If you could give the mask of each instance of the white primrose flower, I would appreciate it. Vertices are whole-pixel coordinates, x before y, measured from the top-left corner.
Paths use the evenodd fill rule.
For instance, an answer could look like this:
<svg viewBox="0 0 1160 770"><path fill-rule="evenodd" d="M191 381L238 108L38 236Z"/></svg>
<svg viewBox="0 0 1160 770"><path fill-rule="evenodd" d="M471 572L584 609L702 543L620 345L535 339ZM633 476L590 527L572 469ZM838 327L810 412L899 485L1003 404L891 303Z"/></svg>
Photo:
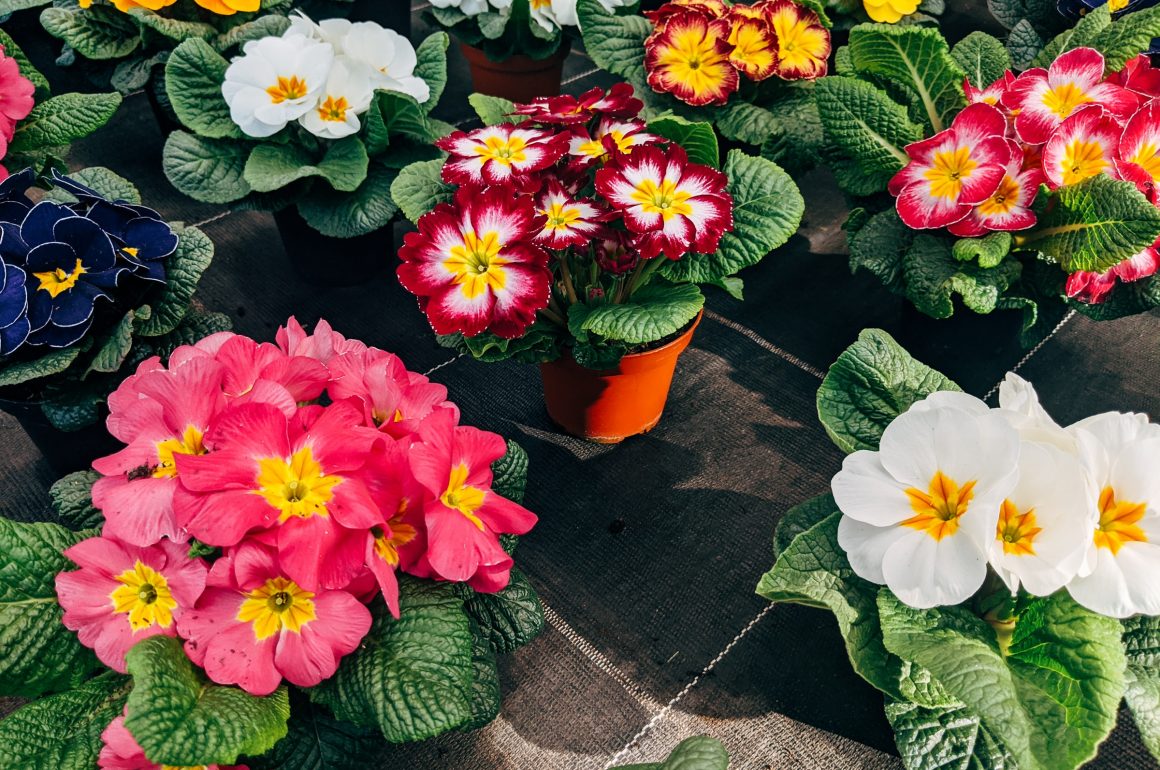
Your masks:
<svg viewBox="0 0 1160 770"><path fill-rule="evenodd" d="M439 8L456 8L469 17L475 16L488 11L498 11L505 15L509 14L512 0L430 0L433 6Z"/></svg>
<svg viewBox="0 0 1160 770"><path fill-rule="evenodd" d="M336 55L343 53L342 44L352 25L351 21L341 18L324 19L320 22L315 22L299 9L290 16L290 25L283 34L283 38L301 37L327 43L333 47Z"/></svg>
<svg viewBox="0 0 1160 770"><path fill-rule="evenodd" d="M1160 615L1160 426L1150 423L1143 414L1106 413L1085 419L1067 428L1076 436L1081 460L1093 482L1092 494L1097 508L1097 518L1088 543L1085 564L1079 576L1067 586L1075 601L1092 610L1111 617L1122 618L1137 614Z"/></svg>
<svg viewBox="0 0 1160 770"><path fill-rule="evenodd" d="M417 62L416 52L408 39L391 30L372 22L360 22L352 25L342 42L343 52L348 56L366 65L370 71L372 84L375 90L385 90L401 92L411 96L422 104L430 98L430 89L426 81L413 75Z"/></svg>
<svg viewBox="0 0 1160 770"><path fill-rule="evenodd" d="M243 56L234 59L226 71L221 92L230 108L231 118L247 135L260 138L270 136L313 109L326 82L334 55L330 45L299 37L286 38L268 37L246 43Z"/></svg>
<svg viewBox="0 0 1160 770"><path fill-rule="evenodd" d="M532 18L536 20L541 26L550 31L557 27L572 26L579 26L577 11L577 0L531 0L530 5ZM634 0L599 0L606 11L611 12L616 8L629 5Z"/></svg>
<svg viewBox="0 0 1160 770"><path fill-rule="evenodd" d="M356 134L361 126L358 116L367 111L374 93L369 73L365 65L340 55L333 62L324 88L319 95L316 106L299 118L299 123L315 136L330 139L337 139Z"/></svg>
<svg viewBox="0 0 1160 770"><path fill-rule="evenodd" d="M999 387L999 405L1002 415L1019 431L1022 438L1026 440L1052 444L1073 454L1077 451L1074 437L1054 420L1041 405L1037 393L1031 383L1010 371Z"/></svg>
<svg viewBox="0 0 1160 770"><path fill-rule="evenodd" d="M1018 434L1002 417L992 413L981 401L961 393L938 393L919 403L893 421L884 431L878 451L858 451L847 457L832 483L833 493L843 515L837 537L855 572L867 580L886 585L906 604L920 608L961 603L982 586L987 570L987 553L995 536L1000 507L1015 487L1020 446Z"/></svg>

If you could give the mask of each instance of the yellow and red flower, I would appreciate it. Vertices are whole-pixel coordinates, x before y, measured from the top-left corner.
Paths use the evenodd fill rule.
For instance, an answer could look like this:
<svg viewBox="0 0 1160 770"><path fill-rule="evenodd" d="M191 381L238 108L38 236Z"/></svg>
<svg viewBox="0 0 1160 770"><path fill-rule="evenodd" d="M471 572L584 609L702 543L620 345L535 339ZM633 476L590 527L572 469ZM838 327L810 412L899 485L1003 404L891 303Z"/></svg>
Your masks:
<svg viewBox="0 0 1160 770"><path fill-rule="evenodd" d="M969 78L964 78L963 87L969 104L984 103L1003 109L1003 96L1015 81L1015 76L1009 69L999 78L989 85L982 89L978 88L970 83Z"/></svg>
<svg viewBox="0 0 1160 770"><path fill-rule="evenodd" d="M656 25L661 25L671 17L678 14L691 11L712 19L722 18L730 12L731 7L721 0L671 0L655 10L645 11L643 15Z"/></svg>
<svg viewBox="0 0 1160 770"><path fill-rule="evenodd" d="M731 27L728 21L720 18L712 19L696 11L673 13L645 42L645 62L648 84L657 92L673 94L677 98L693 106L717 105L724 104L739 87L739 76L730 59L733 49L729 42Z"/></svg>
<svg viewBox="0 0 1160 770"><path fill-rule="evenodd" d="M686 151L674 143L663 149L656 146L641 147L628 156L621 156L595 173L595 188L623 218L626 227L635 234L634 245L644 259L650 259L662 253L671 259L678 259L690 251L713 253L722 235L733 228L732 199L726 189L727 179L721 172L704 165L689 163Z"/></svg>
<svg viewBox="0 0 1160 770"><path fill-rule="evenodd" d="M967 107L956 117L951 127L925 140L908 145L905 149L911 161L889 181L888 190L897 197L896 207L902 221L913 229L934 229L948 226L966 218L976 206L992 196L1006 175L1005 167L1010 161L1010 150L1004 135L1008 124L1001 110L986 104L975 104Z"/></svg>
<svg viewBox="0 0 1160 770"><path fill-rule="evenodd" d="M817 13L789 0L775 0L762 3L775 37L777 58L776 75L787 80L814 79L824 76L827 71L827 61L831 51L831 39L829 30L823 25Z"/></svg>
<svg viewBox="0 0 1160 770"><path fill-rule="evenodd" d="M442 175L445 182L460 185L485 185L522 184L528 175L551 166L568 150L568 135L537 129L523 129L512 123L502 123L468 132L457 131L437 141L436 146L449 152L451 156L443 167Z"/></svg>
<svg viewBox="0 0 1160 770"><path fill-rule="evenodd" d="M1049 186L1055 188L1076 184L1090 177L1103 173L1118 176L1115 163L1122 127L1103 107L1092 105L1078 110L1063 122L1053 134L1043 149L1043 167Z"/></svg>
<svg viewBox="0 0 1160 770"><path fill-rule="evenodd" d="M960 237L973 237L982 235L989 231L1013 231L1027 229L1035 225L1037 218L1031 206L1044 179L1040 166L1025 167L1023 148L1016 142L1008 138L1007 143L1010 155L1008 162L1004 166L1004 176L992 195L975 206L967 217L949 226L949 232Z"/></svg>
<svg viewBox="0 0 1160 770"><path fill-rule="evenodd" d="M436 333L475 336L486 330L506 338L518 338L535 319L536 312L548 304L551 278L547 253L533 242L543 229L543 218L536 213L531 195L516 195L510 188L499 187L482 190L463 186L457 193L454 205L442 204L418 220L418 232L408 233L398 254L402 261L397 272L401 284L415 295Z"/></svg>
<svg viewBox="0 0 1160 770"><path fill-rule="evenodd" d="M731 25L728 43L733 47L728 61L738 70L752 80L759 81L766 79L777 73L779 64L778 47L779 40L768 16L760 9L755 6L738 5L733 8L729 18Z"/></svg>

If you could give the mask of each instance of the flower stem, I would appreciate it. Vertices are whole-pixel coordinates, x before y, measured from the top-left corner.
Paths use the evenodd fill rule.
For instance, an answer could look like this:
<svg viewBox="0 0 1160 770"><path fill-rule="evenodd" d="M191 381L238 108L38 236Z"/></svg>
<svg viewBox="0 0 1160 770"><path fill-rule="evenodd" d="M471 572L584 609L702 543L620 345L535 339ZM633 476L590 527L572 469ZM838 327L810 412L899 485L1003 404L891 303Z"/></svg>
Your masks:
<svg viewBox="0 0 1160 770"><path fill-rule="evenodd" d="M572 280L567 255L561 255L558 261L565 290L571 304L575 304L579 301Z"/></svg>
<svg viewBox="0 0 1160 770"><path fill-rule="evenodd" d="M655 257L647 262L642 262L634 273L630 283L627 295L627 299L631 297L641 288L648 283L652 276L659 268L664 257Z"/></svg>
<svg viewBox="0 0 1160 770"><path fill-rule="evenodd" d="M538 312L551 322L563 327L567 327L566 321L556 312L550 308L541 308Z"/></svg>

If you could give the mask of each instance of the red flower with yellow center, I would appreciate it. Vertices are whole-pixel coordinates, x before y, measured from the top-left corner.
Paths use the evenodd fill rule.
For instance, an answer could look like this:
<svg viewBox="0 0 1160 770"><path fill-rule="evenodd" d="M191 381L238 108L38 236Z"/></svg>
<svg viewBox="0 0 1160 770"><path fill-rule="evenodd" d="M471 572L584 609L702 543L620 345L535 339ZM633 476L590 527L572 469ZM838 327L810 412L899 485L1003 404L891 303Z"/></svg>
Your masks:
<svg viewBox="0 0 1160 770"><path fill-rule="evenodd" d="M635 120L623 121L603 118L591 135L583 128L574 129L569 141L569 154L578 158L587 166L593 162L606 159L611 152L630 154L635 146L662 141L660 137L645 131L646 125L643 121Z"/></svg>
<svg viewBox="0 0 1160 770"><path fill-rule="evenodd" d="M1102 173L1117 175L1115 162L1121 131L1121 125L1100 106L1092 105L1079 110L1061 124L1043 149L1043 168L1049 184L1052 188L1072 185Z"/></svg>
<svg viewBox="0 0 1160 770"><path fill-rule="evenodd" d="M500 185L510 183L521 183L528 175L551 166L567 151L568 136L537 129L522 129L511 123L503 123L466 133L459 130L436 142L436 146L449 152L451 156L443 167L443 180L451 184L464 185Z"/></svg>
<svg viewBox="0 0 1160 770"><path fill-rule="evenodd" d="M747 8L748 12L736 13L731 14L731 29L728 42L733 48L729 60L734 67L754 81L764 80L777 72L778 64L778 40L771 24L763 13L755 15L751 7L735 6L734 11L739 8Z"/></svg>
<svg viewBox="0 0 1160 770"><path fill-rule="evenodd" d="M684 12L673 15L645 41L645 65L649 85L657 92L673 94L677 98L693 106L726 103L729 97L739 87L739 76L730 59L733 48L728 41L731 31L730 23L723 19L709 19L697 12Z"/></svg>
<svg viewBox="0 0 1160 770"><path fill-rule="evenodd" d="M536 238L536 242L548 248L559 250L572 246L582 246L588 243L603 230L602 220L606 214L590 200L572 197L558 182L552 182L538 200L538 211L544 218L543 230Z"/></svg>
<svg viewBox="0 0 1160 770"><path fill-rule="evenodd" d="M777 75L785 80L814 79L824 76L827 71L827 62L831 49L831 40L829 31L822 23L817 13L788 0L777 0L763 5L777 42Z"/></svg>
<svg viewBox="0 0 1160 770"><path fill-rule="evenodd" d="M1004 176L991 196L976 205L967 217L949 226L948 230L953 234L962 237L973 237L997 230L1008 231L1023 230L1034 226L1037 218L1031 206L1045 177L1039 164L1025 167L1023 150L1014 140L1007 140L1009 159L1003 168Z"/></svg>
<svg viewBox="0 0 1160 770"><path fill-rule="evenodd" d="M644 15L658 27L674 15L687 12L693 12L698 13L710 19L722 18L731 11L731 7L721 0L672 0L655 10L645 11Z"/></svg>

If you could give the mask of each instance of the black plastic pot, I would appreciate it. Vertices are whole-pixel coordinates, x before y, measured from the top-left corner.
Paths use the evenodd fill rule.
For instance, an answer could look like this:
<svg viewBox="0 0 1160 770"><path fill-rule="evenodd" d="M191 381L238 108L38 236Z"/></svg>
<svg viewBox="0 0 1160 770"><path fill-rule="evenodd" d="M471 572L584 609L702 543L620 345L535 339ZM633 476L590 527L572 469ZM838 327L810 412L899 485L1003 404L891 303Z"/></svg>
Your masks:
<svg viewBox="0 0 1160 770"><path fill-rule="evenodd" d="M92 425L75 432L62 431L53 426L44 414L39 403L32 401L19 401L0 399L0 409L16 419L54 472L61 476L89 468L94 460L117 451L124 446L107 432L103 419Z"/></svg>
<svg viewBox="0 0 1160 770"><path fill-rule="evenodd" d="M324 235L313 228L305 221L293 205L273 213L288 257L294 270L302 279L311 284L335 287L360 285L371 281L389 265L394 252L393 221L379 230L351 238L337 238Z"/></svg>
<svg viewBox="0 0 1160 770"><path fill-rule="evenodd" d="M353 0L348 17L352 21L373 21L410 39L412 30L411 21L411 3L403 0Z"/></svg>
<svg viewBox="0 0 1160 770"><path fill-rule="evenodd" d="M164 66L159 65L154 67L144 88L147 99L157 123L163 139L168 137L172 133L183 128L175 113L165 90Z"/></svg>

